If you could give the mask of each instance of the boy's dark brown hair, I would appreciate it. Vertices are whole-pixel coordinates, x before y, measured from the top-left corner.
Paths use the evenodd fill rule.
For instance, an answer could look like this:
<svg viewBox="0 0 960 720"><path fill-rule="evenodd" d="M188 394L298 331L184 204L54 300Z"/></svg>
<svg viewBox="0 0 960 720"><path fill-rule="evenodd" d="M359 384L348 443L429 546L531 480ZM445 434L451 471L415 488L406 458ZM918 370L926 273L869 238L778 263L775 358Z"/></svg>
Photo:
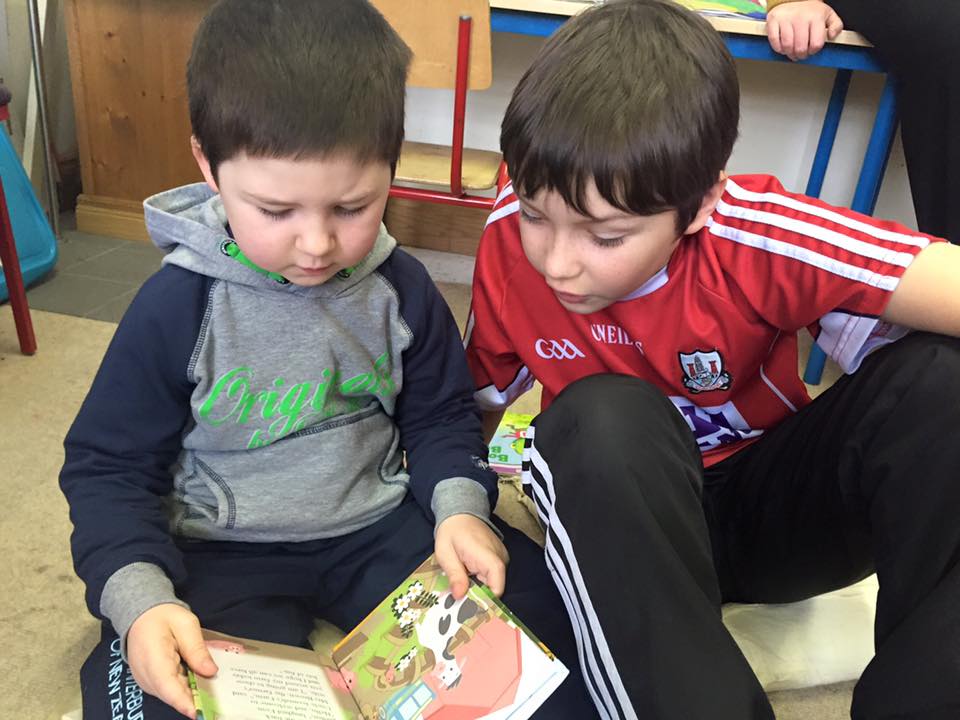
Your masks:
<svg viewBox="0 0 960 720"><path fill-rule="evenodd" d="M358 162L383 161L395 168L403 138L405 85L412 52L376 9L365 0L220 0L204 18L195 36L187 70L187 81L192 129L215 174L219 164L242 152L254 157L323 157L332 153L349 152Z"/></svg>
<svg viewBox="0 0 960 720"><path fill-rule="evenodd" d="M602 197L613 206L630 214L647 215L676 208L679 232L693 220L707 191L715 184L728 159L737 136L739 116L739 88L734 63L719 34L703 18L669 0L614 0L587 10L563 25L548 41L514 91L502 124L501 147L516 191L527 198L543 189L559 192L568 205L586 216L585 189L592 179Z"/></svg>

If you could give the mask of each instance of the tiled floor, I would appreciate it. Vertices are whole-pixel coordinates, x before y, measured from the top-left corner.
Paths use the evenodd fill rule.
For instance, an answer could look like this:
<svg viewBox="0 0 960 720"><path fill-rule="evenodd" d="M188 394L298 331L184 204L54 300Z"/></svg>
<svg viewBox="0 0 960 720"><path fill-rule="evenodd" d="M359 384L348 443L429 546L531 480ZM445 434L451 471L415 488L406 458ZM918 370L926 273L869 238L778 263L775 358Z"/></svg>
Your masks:
<svg viewBox="0 0 960 720"><path fill-rule="evenodd" d="M162 253L150 244L87 234L77 231L72 217L64 215L62 222L59 256L54 269L40 282L27 289L28 302L31 308L100 320L115 322L119 321L142 282L160 267Z"/></svg>
<svg viewBox="0 0 960 720"><path fill-rule="evenodd" d="M61 220L61 238L58 259L54 270L41 281L27 290L30 308L118 323L142 283L161 266L162 253L151 244L77 232L74 217L65 214ZM473 270L473 258L464 256L414 248L405 248L424 262L435 281L469 285Z"/></svg>

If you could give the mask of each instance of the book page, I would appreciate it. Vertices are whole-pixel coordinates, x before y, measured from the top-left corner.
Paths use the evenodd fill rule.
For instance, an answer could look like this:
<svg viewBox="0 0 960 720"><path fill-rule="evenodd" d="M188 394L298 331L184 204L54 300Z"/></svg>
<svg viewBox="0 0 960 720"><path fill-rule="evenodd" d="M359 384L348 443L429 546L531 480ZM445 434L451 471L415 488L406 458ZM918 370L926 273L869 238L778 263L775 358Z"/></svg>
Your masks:
<svg viewBox="0 0 960 720"><path fill-rule="evenodd" d="M363 717L384 720L407 720L425 718L432 720L517 719L529 717L566 676L568 670L515 619L484 586L473 583L464 599L454 600L447 579L432 556L334 649L333 658L342 672L353 680L352 693Z"/></svg>
<svg viewBox="0 0 960 720"><path fill-rule="evenodd" d="M215 678L205 678L191 674L191 685L194 691L195 703L204 720L355 720L357 711L343 676L334 668L323 668L318 657L312 650L232 637L204 629L208 648L219 669Z"/></svg>

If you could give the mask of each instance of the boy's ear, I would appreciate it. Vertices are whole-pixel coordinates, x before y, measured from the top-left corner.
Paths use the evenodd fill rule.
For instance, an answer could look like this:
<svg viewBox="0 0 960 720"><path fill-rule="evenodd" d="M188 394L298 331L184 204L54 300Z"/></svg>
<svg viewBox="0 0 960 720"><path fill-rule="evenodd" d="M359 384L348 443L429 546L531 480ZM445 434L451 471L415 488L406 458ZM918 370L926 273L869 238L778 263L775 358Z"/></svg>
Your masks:
<svg viewBox="0 0 960 720"><path fill-rule="evenodd" d="M707 192L703 198L699 209L695 217L684 231L683 235L690 235L695 233L702 229L713 212L717 205L722 195L727 177L726 173L722 171L717 181Z"/></svg>
<svg viewBox="0 0 960 720"><path fill-rule="evenodd" d="M195 136L191 136L191 151L203 175L204 179L214 192L219 192L218 186L212 172L210 164Z"/></svg>

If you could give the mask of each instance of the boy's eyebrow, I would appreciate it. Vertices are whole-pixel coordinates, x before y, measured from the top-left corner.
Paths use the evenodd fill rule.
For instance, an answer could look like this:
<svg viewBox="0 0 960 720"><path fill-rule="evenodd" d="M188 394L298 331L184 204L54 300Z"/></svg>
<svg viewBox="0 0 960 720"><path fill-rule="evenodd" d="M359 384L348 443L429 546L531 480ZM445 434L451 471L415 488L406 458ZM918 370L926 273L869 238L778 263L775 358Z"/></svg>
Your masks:
<svg viewBox="0 0 960 720"><path fill-rule="evenodd" d="M604 216L597 216L589 215L585 216L587 221L593 223L600 223L621 220L628 220L635 219L637 215L620 211L614 211L614 212Z"/></svg>
<svg viewBox="0 0 960 720"><path fill-rule="evenodd" d="M243 193L247 198L263 205L284 206L294 206L299 204L285 200L268 198L245 190ZM376 190L363 193L352 198L341 199L337 201L337 205L351 205L365 201L375 194Z"/></svg>
<svg viewBox="0 0 960 720"><path fill-rule="evenodd" d="M616 210L606 216L580 215L584 218L581 224L593 224L623 220L632 220L637 218L637 215ZM515 197L522 203L530 207L530 209L536 212L542 212L535 204L528 199L518 194Z"/></svg>
<svg viewBox="0 0 960 720"><path fill-rule="evenodd" d="M257 195L248 191L244 191L243 194L248 198L258 203L266 205L285 206L295 204L284 200L273 199Z"/></svg>

